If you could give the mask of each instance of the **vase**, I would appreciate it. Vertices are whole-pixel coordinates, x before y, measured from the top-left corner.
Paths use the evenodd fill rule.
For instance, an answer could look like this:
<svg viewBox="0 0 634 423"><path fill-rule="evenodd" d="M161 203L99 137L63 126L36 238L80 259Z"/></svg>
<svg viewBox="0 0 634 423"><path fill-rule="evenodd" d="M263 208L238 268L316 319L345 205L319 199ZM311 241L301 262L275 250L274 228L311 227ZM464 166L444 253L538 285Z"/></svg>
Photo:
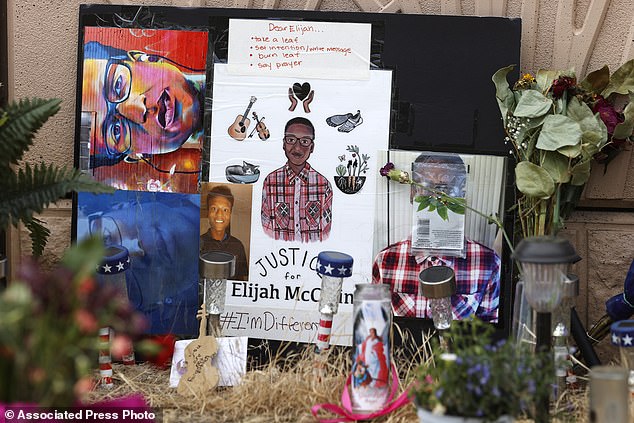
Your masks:
<svg viewBox="0 0 634 423"><path fill-rule="evenodd" d="M481 423L485 421L485 418L455 416L434 414L430 411L420 407L417 407L417 414L421 423ZM512 423L516 420L510 416L505 415L497 418L493 423Z"/></svg>

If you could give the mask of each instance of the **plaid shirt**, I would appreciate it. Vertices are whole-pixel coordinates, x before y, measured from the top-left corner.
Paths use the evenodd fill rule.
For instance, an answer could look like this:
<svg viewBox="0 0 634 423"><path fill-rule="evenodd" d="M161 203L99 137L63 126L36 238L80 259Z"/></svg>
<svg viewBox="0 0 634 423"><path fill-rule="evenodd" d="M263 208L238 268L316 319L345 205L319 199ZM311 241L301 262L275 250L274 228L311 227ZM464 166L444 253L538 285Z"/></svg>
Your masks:
<svg viewBox="0 0 634 423"><path fill-rule="evenodd" d="M474 241L466 240L466 258L444 256L434 257L413 254L411 250L411 238L389 246L378 254L373 265L373 283L383 283L390 284L392 291L392 305L396 316L431 318L430 302L419 291L419 272L434 265L447 265L455 271L457 291L451 298L453 319L461 319L474 314L484 321L497 322L498 316L500 281L500 259L494 251Z"/></svg>
<svg viewBox="0 0 634 423"><path fill-rule="evenodd" d="M324 240L328 238L331 227L333 194L331 186L327 179L307 164L297 176L287 164L269 174L264 181L262 193L261 217L263 230L271 237L288 241L298 240L303 242Z"/></svg>

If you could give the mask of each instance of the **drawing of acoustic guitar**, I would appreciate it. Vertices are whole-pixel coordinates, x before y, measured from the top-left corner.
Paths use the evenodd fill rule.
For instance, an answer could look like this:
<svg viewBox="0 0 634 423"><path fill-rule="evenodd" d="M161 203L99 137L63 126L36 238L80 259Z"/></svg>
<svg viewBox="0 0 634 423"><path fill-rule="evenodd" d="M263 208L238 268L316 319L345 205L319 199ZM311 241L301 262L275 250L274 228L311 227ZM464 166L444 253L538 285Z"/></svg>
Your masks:
<svg viewBox="0 0 634 423"><path fill-rule="evenodd" d="M247 135L247 129L250 124L250 120L247 116L252 106L257 99L253 96L251 96L249 104L246 109L245 113L242 115L238 115L235 120L232 124L228 129L228 133L234 140L241 141L245 139Z"/></svg>

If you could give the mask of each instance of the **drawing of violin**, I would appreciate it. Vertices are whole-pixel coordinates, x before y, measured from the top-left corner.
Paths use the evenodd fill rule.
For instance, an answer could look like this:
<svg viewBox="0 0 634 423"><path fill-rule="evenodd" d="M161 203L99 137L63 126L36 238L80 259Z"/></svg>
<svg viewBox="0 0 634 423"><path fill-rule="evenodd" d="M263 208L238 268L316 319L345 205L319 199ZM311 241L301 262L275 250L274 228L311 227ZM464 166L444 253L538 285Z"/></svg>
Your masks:
<svg viewBox="0 0 634 423"><path fill-rule="evenodd" d="M266 118L259 119L257 114L254 112L252 112L252 116L256 121L256 125L254 130L257 130L259 138L262 140L266 140L270 137L270 133L263 121ZM253 133L253 132L248 136L251 137Z"/></svg>
<svg viewBox="0 0 634 423"><path fill-rule="evenodd" d="M234 139L238 141L243 141L246 137L246 130L250 124L250 120L247 116L253 104L257 100L255 96L251 96L250 101L243 115L238 115L234 121L228 129L228 134Z"/></svg>

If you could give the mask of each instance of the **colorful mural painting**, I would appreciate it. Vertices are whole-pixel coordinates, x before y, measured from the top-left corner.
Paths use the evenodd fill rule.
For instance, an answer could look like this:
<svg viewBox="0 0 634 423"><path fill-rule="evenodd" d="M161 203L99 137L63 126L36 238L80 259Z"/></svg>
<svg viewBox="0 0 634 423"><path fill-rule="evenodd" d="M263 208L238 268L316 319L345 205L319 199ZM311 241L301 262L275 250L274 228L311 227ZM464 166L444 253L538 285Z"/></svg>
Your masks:
<svg viewBox="0 0 634 423"><path fill-rule="evenodd" d="M81 114L80 154L85 160L80 160L83 170L89 170L95 178L117 188L131 190L193 193L198 191L202 148L207 32L87 27L84 32Z"/></svg>

